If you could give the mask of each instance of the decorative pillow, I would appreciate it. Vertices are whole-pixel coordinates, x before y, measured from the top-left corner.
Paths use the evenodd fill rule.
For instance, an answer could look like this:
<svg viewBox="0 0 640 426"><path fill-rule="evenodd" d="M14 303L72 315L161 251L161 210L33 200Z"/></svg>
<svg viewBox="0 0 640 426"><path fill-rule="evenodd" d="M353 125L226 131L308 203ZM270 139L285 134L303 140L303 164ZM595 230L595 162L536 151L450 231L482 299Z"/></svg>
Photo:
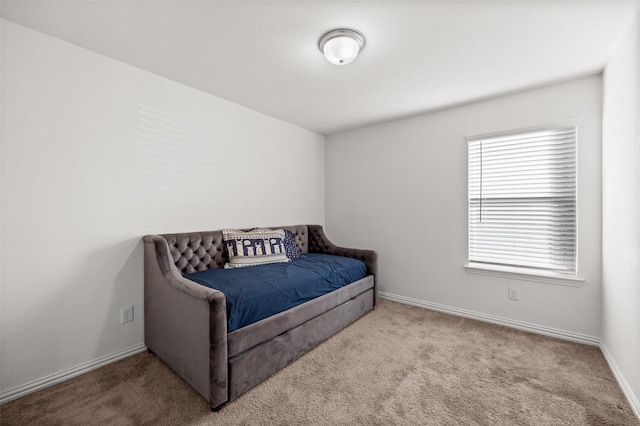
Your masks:
<svg viewBox="0 0 640 426"><path fill-rule="evenodd" d="M225 265L225 269L236 268L283 262L288 262L291 260L286 256L283 242L285 238L284 230L280 229L276 230L268 229L255 229L247 232L239 230L222 229L224 243L228 253L229 261Z"/></svg>
<svg viewBox="0 0 640 426"><path fill-rule="evenodd" d="M295 235L292 231L288 230L284 230L285 234L285 238L283 242L284 246L285 253L288 258L293 260L294 259L303 258L304 256L299 251L296 244L295 239Z"/></svg>

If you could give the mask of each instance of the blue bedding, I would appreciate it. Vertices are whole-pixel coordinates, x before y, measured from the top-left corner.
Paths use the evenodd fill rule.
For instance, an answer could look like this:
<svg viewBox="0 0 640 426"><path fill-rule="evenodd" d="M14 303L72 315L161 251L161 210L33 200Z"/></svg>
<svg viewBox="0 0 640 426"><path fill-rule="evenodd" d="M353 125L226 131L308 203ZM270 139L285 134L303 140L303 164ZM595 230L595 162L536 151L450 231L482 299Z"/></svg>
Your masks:
<svg viewBox="0 0 640 426"><path fill-rule="evenodd" d="M278 263L234 269L217 268L185 275L189 279L205 286L221 291L226 297L228 320L228 332L232 331L293 307L352 283L366 276L366 269L363 262L350 258L325 254L309 253L302 258L286 263Z"/></svg>

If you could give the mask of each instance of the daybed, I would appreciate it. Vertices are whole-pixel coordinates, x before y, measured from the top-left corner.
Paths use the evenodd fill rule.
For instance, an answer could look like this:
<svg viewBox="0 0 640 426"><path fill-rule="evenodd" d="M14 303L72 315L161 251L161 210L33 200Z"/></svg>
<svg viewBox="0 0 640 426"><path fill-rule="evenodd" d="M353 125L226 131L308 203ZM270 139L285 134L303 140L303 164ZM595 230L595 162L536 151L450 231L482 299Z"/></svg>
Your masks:
<svg viewBox="0 0 640 426"><path fill-rule="evenodd" d="M228 260L227 252L224 248L222 231L216 231L144 236L144 290L145 343L147 348L166 363L209 402L214 410L235 399L268 377L373 309L375 302L375 277L377 265L377 254L373 251L339 247L329 241L320 225L299 225L279 228L291 231L295 234L295 245L301 253L312 259L315 253L326 254L358 259L363 262L366 270L365 276L338 289L261 320L228 332L227 300L222 292L195 282L184 276L223 267ZM251 266L245 269L259 270L263 266ZM226 273L222 270L211 273Z"/></svg>

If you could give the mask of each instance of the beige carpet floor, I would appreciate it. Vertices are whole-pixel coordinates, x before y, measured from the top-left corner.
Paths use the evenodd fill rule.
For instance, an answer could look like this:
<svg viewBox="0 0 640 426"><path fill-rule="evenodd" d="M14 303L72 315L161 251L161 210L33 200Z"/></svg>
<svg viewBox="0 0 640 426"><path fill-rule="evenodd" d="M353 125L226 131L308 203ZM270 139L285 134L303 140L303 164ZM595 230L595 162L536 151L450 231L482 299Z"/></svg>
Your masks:
<svg viewBox="0 0 640 426"><path fill-rule="evenodd" d="M0 406L0 423L6 425L284 425L639 425L598 348L587 346L382 300L375 310L216 413L211 412L207 403L154 355L142 353L38 392Z"/></svg>

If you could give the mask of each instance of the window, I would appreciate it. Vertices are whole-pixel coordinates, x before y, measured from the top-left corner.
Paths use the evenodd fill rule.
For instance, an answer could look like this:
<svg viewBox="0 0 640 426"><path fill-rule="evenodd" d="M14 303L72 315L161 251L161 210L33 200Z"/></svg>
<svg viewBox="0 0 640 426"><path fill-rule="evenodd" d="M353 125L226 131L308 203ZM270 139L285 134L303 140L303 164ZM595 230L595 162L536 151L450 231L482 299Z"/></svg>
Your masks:
<svg viewBox="0 0 640 426"><path fill-rule="evenodd" d="M526 273L535 274L576 276L576 128L557 128L478 138L468 139L469 171L468 195L469 241L469 265L492 267L525 268Z"/></svg>

